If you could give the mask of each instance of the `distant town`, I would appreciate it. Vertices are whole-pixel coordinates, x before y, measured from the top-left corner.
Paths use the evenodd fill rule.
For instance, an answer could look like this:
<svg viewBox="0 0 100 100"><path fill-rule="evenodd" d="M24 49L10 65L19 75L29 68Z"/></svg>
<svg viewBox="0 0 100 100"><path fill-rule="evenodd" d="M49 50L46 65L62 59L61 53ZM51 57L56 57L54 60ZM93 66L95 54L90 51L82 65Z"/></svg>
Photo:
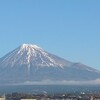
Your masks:
<svg viewBox="0 0 100 100"><path fill-rule="evenodd" d="M72 93L58 94L52 94L54 95L46 94L34 94L20 93L15 92L15 93L8 94L2 95L0 96L0 100L100 100L100 93Z"/></svg>

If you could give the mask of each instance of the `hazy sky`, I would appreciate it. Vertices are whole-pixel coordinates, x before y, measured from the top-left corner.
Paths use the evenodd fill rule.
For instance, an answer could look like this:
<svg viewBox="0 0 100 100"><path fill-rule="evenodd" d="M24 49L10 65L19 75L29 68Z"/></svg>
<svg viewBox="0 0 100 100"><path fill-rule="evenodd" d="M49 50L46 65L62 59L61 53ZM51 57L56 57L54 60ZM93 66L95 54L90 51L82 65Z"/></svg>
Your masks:
<svg viewBox="0 0 100 100"><path fill-rule="evenodd" d="M35 44L41 47L47 51L51 53L55 54L61 57L74 62L81 62L88 65L98 69L100 70L100 0L0 0L0 57L4 56L5 54L14 49L20 45L24 43L28 43Z"/></svg>

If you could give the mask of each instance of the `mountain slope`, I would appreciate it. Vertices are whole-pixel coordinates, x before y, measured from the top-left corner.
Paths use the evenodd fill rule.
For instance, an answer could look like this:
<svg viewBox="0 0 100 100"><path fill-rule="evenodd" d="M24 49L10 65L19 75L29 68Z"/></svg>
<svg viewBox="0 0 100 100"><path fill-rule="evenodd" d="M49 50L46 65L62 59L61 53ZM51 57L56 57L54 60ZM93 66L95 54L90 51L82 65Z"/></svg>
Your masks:
<svg viewBox="0 0 100 100"><path fill-rule="evenodd" d="M41 48L35 45L28 44L24 44L22 45L16 49L12 51L0 59L0 83L18 83L28 81L36 81L49 80L58 81L69 80L67 81L74 80L80 81L87 80L94 80L100 78L100 72L97 70L80 63L73 63L69 61L63 59L55 55L51 54L47 52Z"/></svg>

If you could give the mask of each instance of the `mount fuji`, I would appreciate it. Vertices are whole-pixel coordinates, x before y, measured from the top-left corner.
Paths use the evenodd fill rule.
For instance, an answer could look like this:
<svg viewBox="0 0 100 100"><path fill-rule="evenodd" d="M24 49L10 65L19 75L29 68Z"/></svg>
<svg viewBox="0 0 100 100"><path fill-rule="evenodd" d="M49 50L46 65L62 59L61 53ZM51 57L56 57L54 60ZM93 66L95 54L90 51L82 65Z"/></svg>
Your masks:
<svg viewBox="0 0 100 100"><path fill-rule="evenodd" d="M23 44L0 59L0 84L8 84L19 83L30 82L28 81L35 82L40 82L44 80L61 81L67 80L68 81L72 81L72 80L76 81L80 81L95 80L100 78L100 71L97 70L81 63L77 63L71 62L57 56L50 53L49 53L36 45L28 44Z"/></svg>

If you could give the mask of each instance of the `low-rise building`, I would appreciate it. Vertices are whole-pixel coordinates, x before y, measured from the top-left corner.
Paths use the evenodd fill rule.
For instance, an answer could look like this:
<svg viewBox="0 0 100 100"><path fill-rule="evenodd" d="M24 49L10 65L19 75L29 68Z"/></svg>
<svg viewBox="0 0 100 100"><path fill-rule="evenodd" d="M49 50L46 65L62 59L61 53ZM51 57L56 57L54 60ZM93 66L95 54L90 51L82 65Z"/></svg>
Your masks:
<svg viewBox="0 0 100 100"><path fill-rule="evenodd" d="M20 99L23 100L37 100L35 99Z"/></svg>

